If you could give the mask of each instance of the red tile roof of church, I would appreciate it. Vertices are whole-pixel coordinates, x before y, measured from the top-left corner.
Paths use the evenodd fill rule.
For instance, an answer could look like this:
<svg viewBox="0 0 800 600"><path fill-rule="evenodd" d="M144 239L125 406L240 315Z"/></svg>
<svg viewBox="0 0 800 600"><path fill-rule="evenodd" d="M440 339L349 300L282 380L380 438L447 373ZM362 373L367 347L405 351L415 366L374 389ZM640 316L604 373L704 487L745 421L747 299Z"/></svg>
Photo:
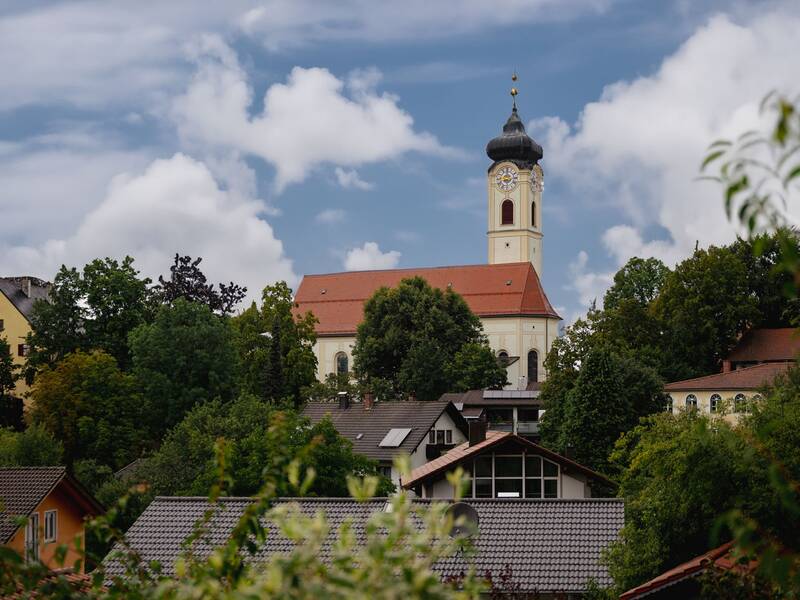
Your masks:
<svg viewBox="0 0 800 600"><path fill-rule="evenodd" d="M462 296L474 313L480 317L515 316L539 316L560 318L546 296L531 262L503 264L345 272L341 273L308 275L303 278L295 297L295 314L302 314L311 311L319 321L316 330L318 335L355 335L358 324L363 320L363 304L381 287L396 287L402 279L418 276L424 278L432 286L443 290L449 287Z"/></svg>
<svg viewBox="0 0 800 600"><path fill-rule="evenodd" d="M795 328L766 328L764 329L754 329L745 333L726 359L735 362L743 362L756 361L760 362L771 361L791 361L800 353L800 335Z"/></svg>

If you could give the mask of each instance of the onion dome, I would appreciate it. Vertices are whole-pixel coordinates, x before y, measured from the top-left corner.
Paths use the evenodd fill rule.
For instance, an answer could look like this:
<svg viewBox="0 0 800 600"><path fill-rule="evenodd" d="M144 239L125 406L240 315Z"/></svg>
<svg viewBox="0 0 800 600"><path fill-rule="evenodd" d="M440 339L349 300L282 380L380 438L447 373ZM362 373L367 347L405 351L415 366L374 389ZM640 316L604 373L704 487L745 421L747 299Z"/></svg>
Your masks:
<svg viewBox="0 0 800 600"><path fill-rule="evenodd" d="M530 168L543 157L543 148L527 134L523 123L519 117L515 105L509 118L503 127L503 133L489 141L486 148L487 155L495 162L508 161L514 162L521 168Z"/></svg>

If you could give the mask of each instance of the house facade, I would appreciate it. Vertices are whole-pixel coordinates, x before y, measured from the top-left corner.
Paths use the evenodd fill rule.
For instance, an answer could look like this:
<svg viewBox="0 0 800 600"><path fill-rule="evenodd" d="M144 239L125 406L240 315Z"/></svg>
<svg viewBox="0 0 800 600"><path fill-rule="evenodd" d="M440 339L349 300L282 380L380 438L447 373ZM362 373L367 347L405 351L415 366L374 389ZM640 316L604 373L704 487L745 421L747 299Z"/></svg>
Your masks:
<svg viewBox="0 0 800 600"><path fill-rule="evenodd" d="M85 518L102 514L105 510L74 478L67 474L65 467L14 467L0 469L0 543L12 549L30 561L38 561L52 569L70 568L82 557L75 547L76 542L83 547L85 536ZM56 550L61 545L68 546L63 565L56 558ZM16 521L22 517L28 520L23 527Z"/></svg>
<svg viewBox="0 0 800 600"><path fill-rule="evenodd" d="M463 296L470 308L480 319L491 348L507 365L509 388L521 389L546 378L544 360L558 334L559 315L551 305L541 285L543 232L542 221L543 172L539 162L543 156L542 148L527 134L515 106L500 135L490 141L486 150L492 162L486 174L488 263L479 265L355 272L309 275L304 276L295 296L295 314L313 313L318 320L315 350L318 362L318 376L321 380L331 373L346 373L352 369L353 361L352 351L358 326L363 319L363 305L381 287L395 287L402 279L417 276L426 279L431 286L444 290L451 289Z"/></svg>

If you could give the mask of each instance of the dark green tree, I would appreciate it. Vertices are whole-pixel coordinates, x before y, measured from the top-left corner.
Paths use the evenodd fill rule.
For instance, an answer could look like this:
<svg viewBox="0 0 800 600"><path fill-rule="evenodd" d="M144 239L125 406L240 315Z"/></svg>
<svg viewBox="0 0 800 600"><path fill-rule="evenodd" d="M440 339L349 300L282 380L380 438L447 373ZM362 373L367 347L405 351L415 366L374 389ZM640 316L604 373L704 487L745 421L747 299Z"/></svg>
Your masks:
<svg viewBox="0 0 800 600"><path fill-rule="evenodd" d="M133 359L133 371L138 381L146 403L152 439L160 439L165 431L179 422L192 407L214 398L229 400L236 396L236 354L233 343L233 333L229 320L216 316L208 306L179 298L171 304L160 307L152 323L142 324L130 333L130 343Z"/></svg>
<svg viewBox="0 0 800 600"><path fill-rule="evenodd" d="M447 377L452 382L451 390L455 392L461 392L473 389L489 388L494 389L500 389L507 384L507 372L505 366L499 362L493 351L484 343L466 343L456 353L447 368Z"/></svg>
<svg viewBox="0 0 800 600"><path fill-rule="evenodd" d="M10 396L14 393L17 380L19 376L19 366L14 363L11 352L11 348L5 336L0 336L0 401Z"/></svg>
<svg viewBox="0 0 800 600"><path fill-rule="evenodd" d="M600 346L591 350L581 363L574 385L567 389L545 385L541 397L547 411L541 425L542 444L562 453L570 453L578 462L601 472L611 473L609 456L618 438L638 423L640 418L663 409L662 382L655 371L629 356L621 356L609 347Z"/></svg>
<svg viewBox="0 0 800 600"><path fill-rule="evenodd" d="M284 281L264 288L260 308L254 303L246 310L232 319L240 369L239 378L242 389L261 398L276 400L290 398L297 406L303 399L301 390L315 383L317 362L313 349L316 338L314 327L317 320L310 314L294 316L291 290Z"/></svg>
<svg viewBox="0 0 800 600"><path fill-rule="evenodd" d="M356 343L353 351L356 375L368 384L372 379L389 382L397 395L402 396L413 394L424 400L436 399L443 393L457 387L453 365L457 354L468 345L480 345L488 347L478 318L471 311L461 296L451 290L444 291L432 288L424 279L416 277L401 281L397 288L380 288L364 305L364 319L358 328ZM496 363L496 371L489 370L486 380L472 380L465 382L478 387L494 386L501 377L502 366ZM461 365L476 373L463 362L469 355L476 358L485 366L485 354L465 351L460 357Z"/></svg>
<svg viewBox="0 0 800 600"><path fill-rule="evenodd" d="M0 428L0 466L4 467L15 466L53 466L62 464L64 451L63 445L48 431L38 425L32 425L25 430L20 432L9 429Z"/></svg>
<svg viewBox="0 0 800 600"><path fill-rule="evenodd" d="M207 305L215 313L224 315L230 314L246 295L248 289L232 282L228 284L220 283L218 291L213 284L208 284L207 279L199 266L203 259L199 257L195 259L189 256L182 256L176 253L173 264L170 268L169 280L160 275L158 282L153 291L162 303L171 304L179 299Z"/></svg>
<svg viewBox="0 0 800 600"><path fill-rule="evenodd" d="M138 456L148 445L147 431L144 426L146 408L135 379L130 375L120 371L113 357L101 351L84 352L78 351L70 354L53 367L44 367L31 394L32 404L30 415L32 422L44 428L64 445L64 459L67 465L72 465L74 461L89 458L115 469L120 468Z"/></svg>
<svg viewBox="0 0 800 600"><path fill-rule="evenodd" d="M282 475L290 460L297 458L304 467L313 467L318 474L309 493L322 496L347 496L347 475L377 474L377 464L352 452L352 444L339 435L329 420L312 426L292 410L279 408L273 403L246 394L226 404L215 400L195 407L166 437L163 445L146 463L142 471L155 494L198 494L210 488L217 476L214 447L218 439L224 439L227 450L228 472L232 480L232 494L247 495L255 494L267 479L276 476L279 483L278 495L290 493L289 484ZM388 482L384 481L382 491L389 492Z"/></svg>
<svg viewBox="0 0 800 600"><path fill-rule="evenodd" d="M644 259L635 257L629 260L615 275L613 284L607 291L604 298L604 308L612 310L618 308L620 302L626 300L634 301L642 307L648 306L658 295L668 273L669 269L663 262L655 258Z"/></svg>

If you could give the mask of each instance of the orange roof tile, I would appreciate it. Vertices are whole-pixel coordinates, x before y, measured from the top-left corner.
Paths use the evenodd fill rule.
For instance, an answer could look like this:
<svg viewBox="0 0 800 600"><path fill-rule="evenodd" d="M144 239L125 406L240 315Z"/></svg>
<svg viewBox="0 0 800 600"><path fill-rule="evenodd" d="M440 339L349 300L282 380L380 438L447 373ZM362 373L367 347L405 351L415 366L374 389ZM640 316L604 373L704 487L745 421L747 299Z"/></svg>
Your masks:
<svg viewBox="0 0 800 600"><path fill-rule="evenodd" d="M766 385L770 385L777 375L784 374L793 363L783 362L781 363L765 363L701 377L668 383L664 387L665 391L679 391L702 390L712 391L719 390L728 390L732 391L743 390L756 390Z"/></svg>
<svg viewBox="0 0 800 600"><path fill-rule="evenodd" d="M754 361L790 361L795 359L800 351L800 335L796 328L774 328L772 329L753 329L744 334L727 358L733 362Z"/></svg>
<svg viewBox="0 0 800 600"><path fill-rule="evenodd" d="M437 458L414 469L407 481L402 482L403 487L408 489L428 478L453 468L459 463L505 441L512 441L531 449L545 457L564 466L574 469L593 479L612 485L614 484L601 474L595 472L588 468L528 440L512 433L493 430L488 430L486 434L486 439L471 446L466 442L454 448Z"/></svg>
<svg viewBox="0 0 800 600"><path fill-rule="evenodd" d="M443 290L449 287L461 295L474 313L480 317L518 315L560 318L547 298L532 264L526 262L504 264L365 271L310 275L304 277L295 296L295 314L313 313L319 321L316 329L318 335L354 335L359 324L363 319L363 305L380 287L396 287L402 279L419 276L427 280L430 285Z"/></svg>

